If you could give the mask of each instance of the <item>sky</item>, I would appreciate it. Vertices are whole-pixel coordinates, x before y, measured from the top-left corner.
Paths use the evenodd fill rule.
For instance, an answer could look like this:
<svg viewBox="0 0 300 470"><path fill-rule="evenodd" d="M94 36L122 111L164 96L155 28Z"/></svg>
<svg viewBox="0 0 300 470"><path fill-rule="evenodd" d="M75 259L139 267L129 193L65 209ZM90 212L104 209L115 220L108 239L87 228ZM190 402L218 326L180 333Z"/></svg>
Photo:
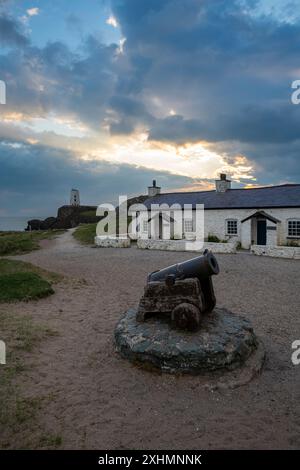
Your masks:
<svg viewBox="0 0 300 470"><path fill-rule="evenodd" d="M58 207L68 202L71 187L80 189L82 203L95 205L116 200L119 194L131 196L145 193L154 178L164 191L191 191L212 189L220 171L230 175L233 187L250 187L300 182L300 107L291 103L292 81L300 79L300 1L278 0L117 0L0 0L0 79L6 83L6 105L0 104L0 216L54 216Z"/></svg>

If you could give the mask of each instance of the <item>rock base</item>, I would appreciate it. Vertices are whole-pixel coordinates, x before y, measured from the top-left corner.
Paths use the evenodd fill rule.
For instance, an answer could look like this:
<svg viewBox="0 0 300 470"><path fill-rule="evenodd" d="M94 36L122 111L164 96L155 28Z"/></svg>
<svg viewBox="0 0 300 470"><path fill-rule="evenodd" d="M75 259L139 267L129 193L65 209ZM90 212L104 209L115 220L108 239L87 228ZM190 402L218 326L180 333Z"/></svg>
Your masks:
<svg viewBox="0 0 300 470"><path fill-rule="evenodd" d="M115 341L117 351L125 358L133 362L149 366L164 372L177 373L203 374L208 373L222 373L236 369L242 366L247 362L251 363L251 368L257 373L261 368L264 358L264 350L253 331L251 324L248 320L225 309L217 308L211 313L205 316L198 332L190 333L172 329L166 316L151 318L144 322L137 322L136 317L136 309L129 309L118 323L115 330Z"/></svg>

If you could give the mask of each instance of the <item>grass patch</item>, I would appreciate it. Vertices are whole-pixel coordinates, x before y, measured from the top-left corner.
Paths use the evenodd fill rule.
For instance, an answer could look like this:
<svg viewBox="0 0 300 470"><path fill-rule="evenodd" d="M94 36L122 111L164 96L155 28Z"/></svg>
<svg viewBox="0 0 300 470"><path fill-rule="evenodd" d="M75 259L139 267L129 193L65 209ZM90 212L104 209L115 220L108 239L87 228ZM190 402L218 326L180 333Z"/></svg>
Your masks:
<svg viewBox="0 0 300 470"><path fill-rule="evenodd" d="M88 211L84 211L80 212L80 216L87 217L96 217L96 210L86 210Z"/></svg>
<svg viewBox="0 0 300 470"><path fill-rule="evenodd" d="M21 232L0 232L0 256L7 255L14 255L27 253L37 249L39 249L39 242L44 239L49 239L54 237L64 232L64 230L49 230L47 231Z"/></svg>
<svg viewBox="0 0 300 470"><path fill-rule="evenodd" d="M52 434L47 434L41 436L39 444L39 447L49 449L55 449L61 446L63 441L62 437L60 435Z"/></svg>
<svg viewBox="0 0 300 470"><path fill-rule="evenodd" d="M22 376L30 368L26 362L26 355L34 350L35 347L48 337L59 334L57 332L41 324L37 324L29 315L21 315L10 312L0 312L0 323L1 339L5 342L7 351L6 360L6 365L0 365L0 432L1 436L0 441L0 448L26 448L28 435L31 436L34 430L36 417L38 412L43 409L45 402L50 398L46 396L25 396L21 390L23 381Z"/></svg>
<svg viewBox="0 0 300 470"><path fill-rule="evenodd" d="M23 301L32 300L36 300L40 298L46 297L54 293L54 291L49 282L43 279L38 275L34 273L14 273L16 274L11 274L0 276L0 302Z"/></svg>
<svg viewBox="0 0 300 470"><path fill-rule="evenodd" d="M64 277L56 273L51 272L38 267L30 263L18 260L13 260L2 258L0 261L0 276L8 274L13 274L21 272L25 273L29 272L38 274L39 275L47 280L51 283L55 283L60 281Z"/></svg>
<svg viewBox="0 0 300 470"><path fill-rule="evenodd" d="M45 297L54 293L54 291L51 284L57 282L61 279L61 276L41 269L26 262L14 260L0 259L0 302L22 301L35 300Z"/></svg>
<svg viewBox="0 0 300 470"><path fill-rule="evenodd" d="M78 227L73 233L74 238L78 241L83 244L91 245L95 245L94 238L95 240L96 233L96 229L98 222L94 223L88 224L82 224L78 226ZM131 223L132 219L131 215L127 219L127 227ZM117 232L118 234L118 228L119 222L118 215L117 213L116 222Z"/></svg>
<svg viewBox="0 0 300 470"><path fill-rule="evenodd" d="M97 223L92 223L94 224L83 224L78 227L73 233L74 238L81 243L84 244L94 245L94 239L96 235L96 229Z"/></svg>
<svg viewBox="0 0 300 470"><path fill-rule="evenodd" d="M35 417L36 413L42 406L42 399L37 397L31 398L21 398L17 397L16 402L15 413L16 423L18 424L22 424Z"/></svg>
<svg viewBox="0 0 300 470"><path fill-rule="evenodd" d="M57 333L49 328L39 324L35 324L30 316L24 315L18 315L10 313L0 313L0 323L1 339L7 344L7 364L13 365L20 369L19 359L23 359L20 353L25 352L32 352L35 346L41 342L46 336L55 336Z"/></svg>

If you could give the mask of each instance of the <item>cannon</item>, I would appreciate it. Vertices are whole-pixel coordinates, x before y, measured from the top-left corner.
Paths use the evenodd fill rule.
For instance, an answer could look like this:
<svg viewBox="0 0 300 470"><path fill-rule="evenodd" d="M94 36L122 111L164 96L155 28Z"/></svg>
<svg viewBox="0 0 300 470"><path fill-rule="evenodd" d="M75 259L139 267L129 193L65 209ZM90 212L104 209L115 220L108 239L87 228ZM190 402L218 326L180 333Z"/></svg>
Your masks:
<svg viewBox="0 0 300 470"><path fill-rule="evenodd" d="M136 317L138 321L146 321L149 317L168 314L171 318L171 323L174 328L178 328L193 331L197 330L200 326L203 315L212 311L216 304L216 300L211 276L219 274L219 268L218 263L214 255L209 251L205 250L203 255L168 267L148 274L147 281L143 295L140 301Z"/></svg>

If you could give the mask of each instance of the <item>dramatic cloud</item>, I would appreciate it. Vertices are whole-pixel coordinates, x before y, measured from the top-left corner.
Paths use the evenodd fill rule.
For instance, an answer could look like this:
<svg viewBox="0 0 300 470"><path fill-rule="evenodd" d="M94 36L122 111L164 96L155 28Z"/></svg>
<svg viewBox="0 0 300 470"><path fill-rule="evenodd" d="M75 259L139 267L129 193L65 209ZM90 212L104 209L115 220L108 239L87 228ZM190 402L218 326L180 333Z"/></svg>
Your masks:
<svg viewBox="0 0 300 470"><path fill-rule="evenodd" d="M138 152L152 155L153 163L146 165L144 158L140 158L141 165L158 169L164 178L164 170L184 174L194 171L197 184L204 173L207 179L209 166L211 179L222 166L231 171L237 166L236 182L240 181L238 174L251 179L253 171L259 184L297 181L299 177L300 121L300 106L291 105L291 82L300 78L299 51L300 19L294 7L298 3L277 1L273 11L265 0L109 0L96 20L97 30L90 26L95 14L77 1L70 12L69 1L54 1L44 6L41 15L37 6L26 3L26 7L10 11L14 3L1 2L0 25L0 78L7 84L7 105L0 110L3 123L0 129L0 140L21 144L19 148L4 146L1 151L21 154L34 161L69 161L68 165L85 165L89 176L96 167L82 159L91 155L113 161L123 155L137 166L137 158L127 156L136 148L129 139L138 140ZM25 14L35 18L29 31L19 18ZM70 171L70 178L62 171L62 181L73 186L76 172ZM119 182L114 179L106 189L111 196L119 187ZM133 168L133 174L143 174L152 179L151 170ZM148 183L143 178L143 185L133 186L142 190ZM124 165L124 175L131 167ZM181 171L185 164L189 172ZM59 8L62 18L56 17ZM206 153L207 149L218 158ZM122 163L117 164L121 173Z"/></svg>
<svg viewBox="0 0 300 470"><path fill-rule="evenodd" d="M119 78L118 88L143 103L147 103L147 109L154 119L145 118L145 109L141 106L140 117L135 116L136 123L144 123L149 129L149 139L181 143L203 140L211 142L224 142L223 148L228 148L225 142L240 142L241 151L245 143L256 147L249 157L262 167L267 143L274 152L277 144L285 144L285 158L289 159L288 171L281 165L282 179L293 180L295 173L290 172L292 166L298 168L298 157L289 145L299 140L300 118L300 109L290 104L291 80L299 75L299 64L298 60L300 28L299 22L281 22L278 17L253 15L259 2L248 2L213 0L200 2L196 0L173 0L140 2L136 0L111 0L112 8L126 39L126 53L131 66L125 79ZM126 109L125 105L117 129L124 132L123 115ZM176 108L177 115L166 115L171 108ZM155 97L156 103L151 102L150 96ZM272 156L267 152L269 160Z"/></svg>
<svg viewBox="0 0 300 470"><path fill-rule="evenodd" d="M153 178L159 178L160 183L166 188L172 189L194 183L193 179L174 175L167 172L157 172L129 165L121 165L95 160L83 160L77 155L69 151L36 145L16 143L7 140L0 143L0 210L3 215L17 215L24 214L32 217L53 215L54 208L69 203L69 192L71 187L75 186L81 190L82 204L98 204L106 202L118 203L118 195L134 195L145 194L145 190ZM5 208L10 207L9 212L5 214Z"/></svg>
<svg viewBox="0 0 300 470"><path fill-rule="evenodd" d="M150 131L149 137L151 140L170 141L181 143L188 141L195 141L199 140L199 135L204 140L212 142L235 140L242 142L255 143L277 143L292 142L299 139L300 119L300 112L296 107L292 108L289 104L275 109L256 106L251 106L241 109L239 113L233 114L221 114L211 119L209 123L195 119L184 119L183 116L173 115L161 120L157 120L154 126Z"/></svg>
<svg viewBox="0 0 300 470"><path fill-rule="evenodd" d="M20 47L27 45L29 41L27 37L23 34L21 26L12 18L4 14L4 15L0 16L0 45L9 46L14 45Z"/></svg>

